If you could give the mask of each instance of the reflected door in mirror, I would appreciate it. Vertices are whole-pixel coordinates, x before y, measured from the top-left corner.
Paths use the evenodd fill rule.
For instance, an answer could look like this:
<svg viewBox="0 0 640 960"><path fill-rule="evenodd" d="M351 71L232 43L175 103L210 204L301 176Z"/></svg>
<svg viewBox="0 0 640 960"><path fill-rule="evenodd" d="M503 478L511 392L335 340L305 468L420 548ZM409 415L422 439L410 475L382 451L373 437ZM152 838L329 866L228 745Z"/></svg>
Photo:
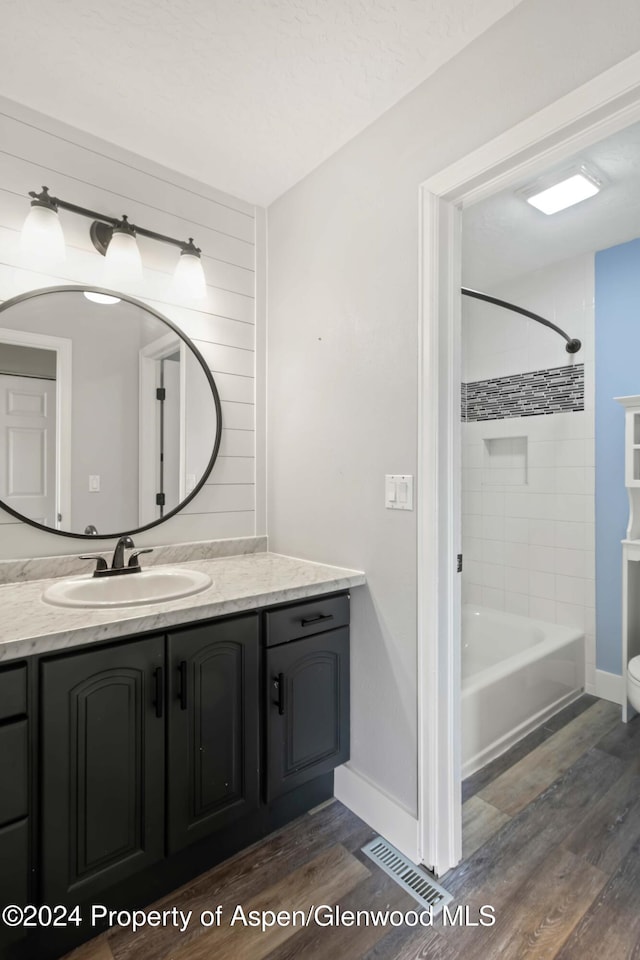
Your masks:
<svg viewBox="0 0 640 960"><path fill-rule="evenodd" d="M2 388L0 504L27 521L70 535L81 535L90 524L102 538L131 533L159 522L176 511L204 482L213 465L220 442L221 423L219 399L213 378L196 348L176 326L151 309L123 295L113 294L110 302L88 298L82 288L55 288L31 293L0 305L0 372L11 381ZM47 361L49 370L37 380L38 363ZM19 378L28 362L27 389Z"/></svg>

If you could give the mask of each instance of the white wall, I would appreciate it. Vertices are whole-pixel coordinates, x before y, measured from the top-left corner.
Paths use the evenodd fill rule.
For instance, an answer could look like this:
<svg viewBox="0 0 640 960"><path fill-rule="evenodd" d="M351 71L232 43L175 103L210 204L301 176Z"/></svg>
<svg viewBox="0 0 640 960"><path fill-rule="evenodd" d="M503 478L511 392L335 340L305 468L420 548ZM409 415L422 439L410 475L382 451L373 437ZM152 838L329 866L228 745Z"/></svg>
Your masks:
<svg viewBox="0 0 640 960"><path fill-rule="evenodd" d="M365 569L369 587L353 591L352 668L352 768L411 813L417 810L416 641L416 512L384 511L384 473L415 473L417 458L418 238L418 186L427 177L637 50L640 43L640 8L635 0L614 0L605 7L593 0L525 0L517 8L269 208L268 463L268 505L270 545L276 550Z"/></svg>
<svg viewBox="0 0 640 960"><path fill-rule="evenodd" d="M462 425L462 469L463 601L582 629L586 636L587 689L595 692L594 388L594 254L552 265L486 291L547 317L583 343L579 354L567 355L561 337L541 325L500 308L463 298L463 380L470 382L572 364L585 364L585 411L469 422ZM526 449L525 474L504 478L492 476L489 451L491 438L522 438Z"/></svg>
<svg viewBox="0 0 640 960"><path fill-rule="evenodd" d="M208 285L207 299L198 308L176 301L168 290L176 254L175 248L138 238L145 268L143 281L123 291L148 303L178 325L196 343L213 372L222 402L223 432L219 458L208 483L182 514L138 538L138 542L148 544L247 536L264 532L264 516L255 513L255 271L264 258L264 249L255 245L255 207L8 101L0 99L0 301L31 289L66 283L104 284L102 259L90 244L87 219L60 212L67 242L67 261L55 277L34 271L18 254L18 234L28 209L28 193L46 183L52 193L77 204L116 216L126 213L133 222L180 239L193 236L203 251L203 263ZM0 559L79 552L83 542L44 533L21 523L0 509ZM184 148L197 151L197 143Z"/></svg>

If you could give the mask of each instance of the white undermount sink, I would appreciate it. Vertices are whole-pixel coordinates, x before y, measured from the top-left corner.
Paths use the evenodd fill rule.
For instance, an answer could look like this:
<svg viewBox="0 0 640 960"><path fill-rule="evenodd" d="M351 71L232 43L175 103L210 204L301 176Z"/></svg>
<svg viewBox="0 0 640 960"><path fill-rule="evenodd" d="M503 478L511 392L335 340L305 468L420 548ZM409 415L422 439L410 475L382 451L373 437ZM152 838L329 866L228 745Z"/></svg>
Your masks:
<svg viewBox="0 0 640 960"><path fill-rule="evenodd" d="M45 588L42 599L53 605L74 607L97 608L122 607L162 602L196 594L212 585L211 577L201 571L176 567L156 567L136 573L104 577L82 576L58 581Z"/></svg>

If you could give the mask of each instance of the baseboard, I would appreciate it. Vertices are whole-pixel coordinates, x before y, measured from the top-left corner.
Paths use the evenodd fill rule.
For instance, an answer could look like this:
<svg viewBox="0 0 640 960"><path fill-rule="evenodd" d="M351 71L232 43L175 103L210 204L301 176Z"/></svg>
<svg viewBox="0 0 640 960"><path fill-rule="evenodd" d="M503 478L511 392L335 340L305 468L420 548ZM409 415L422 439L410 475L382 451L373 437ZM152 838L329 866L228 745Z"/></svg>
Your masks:
<svg viewBox="0 0 640 960"><path fill-rule="evenodd" d="M596 670L596 678L595 695L601 698L622 705L625 698L625 686L624 677L600 670Z"/></svg>
<svg viewBox="0 0 640 960"><path fill-rule="evenodd" d="M348 766L344 765L335 770L334 789L335 797L351 810L416 864L420 862L418 820L364 777Z"/></svg>

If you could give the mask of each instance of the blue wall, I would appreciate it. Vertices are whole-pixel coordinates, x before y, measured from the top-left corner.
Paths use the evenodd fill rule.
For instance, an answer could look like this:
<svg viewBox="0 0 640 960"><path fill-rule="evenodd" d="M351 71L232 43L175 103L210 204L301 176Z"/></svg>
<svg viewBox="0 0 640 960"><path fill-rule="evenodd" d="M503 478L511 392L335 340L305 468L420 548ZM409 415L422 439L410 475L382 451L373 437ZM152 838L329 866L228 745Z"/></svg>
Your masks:
<svg viewBox="0 0 640 960"><path fill-rule="evenodd" d="M612 399L617 396L640 395L640 238L599 252L595 255L595 412L596 464L595 491L596 529L596 594L597 668L616 674L621 674L621 540L625 537L628 518L628 501L624 480L624 408Z"/></svg>

